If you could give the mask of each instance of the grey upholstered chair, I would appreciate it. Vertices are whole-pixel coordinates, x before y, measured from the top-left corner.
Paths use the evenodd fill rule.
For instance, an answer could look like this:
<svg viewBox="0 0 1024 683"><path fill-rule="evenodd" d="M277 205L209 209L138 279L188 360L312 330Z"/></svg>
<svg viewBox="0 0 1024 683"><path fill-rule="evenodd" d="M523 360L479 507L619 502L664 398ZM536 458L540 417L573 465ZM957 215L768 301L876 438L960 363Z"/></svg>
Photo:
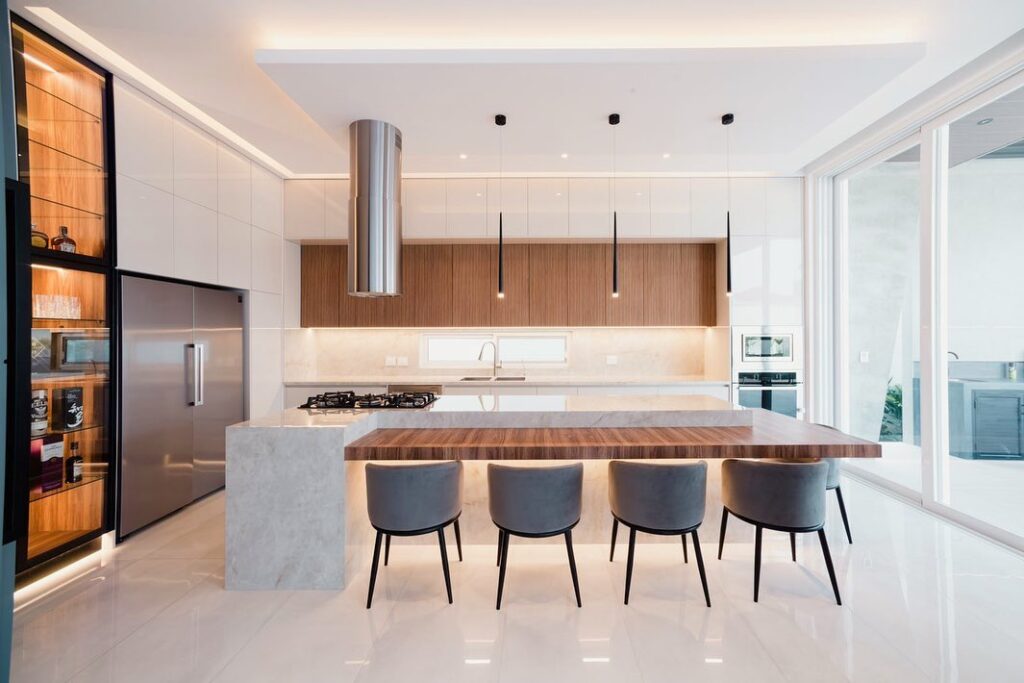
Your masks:
<svg viewBox="0 0 1024 683"><path fill-rule="evenodd" d="M615 543L619 522L630 528L624 600L628 606L634 559L636 532L640 531L651 534L681 536L683 545L684 561L688 562L686 546L686 534L692 534L695 555L707 606L711 606L706 577L697 530L703 521L705 512L707 464L703 461L688 463L650 463L634 461L611 461L609 465L609 499L613 520L610 562L614 557Z"/></svg>
<svg viewBox="0 0 1024 683"><path fill-rule="evenodd" d="M837 603L842 604L832 561L823 527L825 520L825 488L829 465L820 461L791 462L787 463L764 460L743 460L729 459L722 462L722 488L723 510L718 557L721 558L728 518L731 514L755 526L754 602L758 601L761 560L762 530L766 528L790 533L791 547L795 547L795 533L817 532Z"/></svg>
<svg viewBox="0 0 1024 683"><path fill-rule="evenodd" d="M461 461L452 461L414 465L387 465L368 463L366 469L367 507L370 522L376 531L376 535L366 607L370 609L378 569L382 539L386 538L385 565L388 559L391 536L414 536L437 532L442 564L449 605L453 602L444 529L450 525L454 526L460 562L462 558L461 539L458 520L461 513L463 470Z"/></svg>
<svg viewBox="0 0 1024 683"><path fill-rule="evenodd" d="M852 545L852 537L846 509L840 485L840 464L838 459L834 458L826 458L825 460L829 467L826 485L826 490L835 490L840 512L848 540ZM835 427L826 424L816 423L819 426L827 428L835 431Z"/></svg>
<svg viewBox="0 0 1024 683"><path fill-rule="evenodd" d="M580 520L583 468L581 463L542 467L513 466L490 463L488 468L489 507L492 520L499 530L498 547L499 582L497 591L496 608L500 610L508 557L510 536L537 538L564 535L577 605L582 606L572 542L572 530Z"/></svg>

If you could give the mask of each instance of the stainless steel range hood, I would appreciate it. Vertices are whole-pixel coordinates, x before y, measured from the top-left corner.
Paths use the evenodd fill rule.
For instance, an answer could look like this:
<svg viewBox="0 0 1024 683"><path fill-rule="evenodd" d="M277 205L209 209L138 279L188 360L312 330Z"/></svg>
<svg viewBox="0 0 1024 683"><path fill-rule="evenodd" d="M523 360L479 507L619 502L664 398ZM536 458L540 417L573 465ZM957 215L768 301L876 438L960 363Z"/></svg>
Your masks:
<svg viewBox="0 0 1024 683"><path fill-rule="evenodd" d="M353 122L350 126L350 180L348 263L348 293L353 296L396 296L402 294L401 261L401 174L402 142L401 133L395 126L382 121L365 119Z"/></svg>

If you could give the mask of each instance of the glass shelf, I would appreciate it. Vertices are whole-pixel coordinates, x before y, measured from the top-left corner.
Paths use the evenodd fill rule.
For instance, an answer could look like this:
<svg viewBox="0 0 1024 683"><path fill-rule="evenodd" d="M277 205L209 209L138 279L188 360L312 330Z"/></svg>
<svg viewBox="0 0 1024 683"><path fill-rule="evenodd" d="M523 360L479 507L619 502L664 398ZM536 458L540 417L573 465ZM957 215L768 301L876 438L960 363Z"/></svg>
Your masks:
<svg viewBox="0 0 1024 683"><path fill-rule="evenodd" d="M40 482L34 482L30 490L30 504L53 496L69 492L95 482L102 481L106 478L106 474L94 474L92 475L84 475L81 481L73 483L63 482L61 486L47 491L42 491Z"/></svg>
<svg viewBox="0 0 1024 683"><path fill-rule="evenodd" d="M98 116L63 98L35 83L30 80L26 80L26 86L31 87L31 92L53 102L61 111L66 107L71 114L81 116L81 118L39 119L41 118L34 119L38 121L51 121L56 123L77 122L85 122L101 124L101 120Z"/></svg>
<svg viewBox="0 0 1024 683"><path fill-rule="evenodd" d="M32 435L32 439L44 438L50 436L58 436L77 433L97 429L101 429L105 427L105 424L92 424L69 429L49 429L45 434L39 435Z"/></svg>

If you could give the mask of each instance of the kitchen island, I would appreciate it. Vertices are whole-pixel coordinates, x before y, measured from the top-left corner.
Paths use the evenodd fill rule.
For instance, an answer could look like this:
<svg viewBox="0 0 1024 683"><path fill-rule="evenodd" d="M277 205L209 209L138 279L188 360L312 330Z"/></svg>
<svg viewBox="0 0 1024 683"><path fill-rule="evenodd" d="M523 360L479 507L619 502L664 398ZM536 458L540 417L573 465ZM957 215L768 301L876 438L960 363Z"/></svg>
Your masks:
<svg viewBox="0 0 1024 683"><path fill-rule="evenodd" d="M595 396L441 396L434 404L420 410L287 410L274 417L245 422L227 429L226 585L228 589L339 589L366 558L372 531L366 518L363 468L365 461L463 459L466 467L462 532L466 543L494 543L496 538L486 507L486 462L492 460L532 461L560 459L582 460L585 466L583 515L577 533L580 542L607 542L610 520L607 509L606 460L613 458L707 458L710 462L727 457L880 457L880 445L764 411L739 408L721 400L704 396L637 396L624 405L619 398ZM709 467L708 521L718 514L718 467Z"/></svg>

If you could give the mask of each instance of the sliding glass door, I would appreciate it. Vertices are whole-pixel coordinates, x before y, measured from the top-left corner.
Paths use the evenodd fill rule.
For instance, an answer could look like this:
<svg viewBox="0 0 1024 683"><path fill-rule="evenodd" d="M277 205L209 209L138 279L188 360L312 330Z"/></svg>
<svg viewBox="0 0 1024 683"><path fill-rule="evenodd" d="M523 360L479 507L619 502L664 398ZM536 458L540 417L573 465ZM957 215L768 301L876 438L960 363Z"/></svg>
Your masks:
<svg viewBox="0 0 1024 683"><path fill-rule="evenodd" d="M820 181L818 195L825 207L818 239L826 246L817 268L822 275L813 305L822 309L832 338L817 344L814 375L831 384L830 401L816 405L815 419L832 422L850 433L883 443L882 459L849 461L846 469L921 502L925 507L1024 550L1024 433L1024 75L1022 71L983 92L932 115L905 139Z"/></svg>
<svg viewBox="0 0 1024 683"><path fill-rule="evenodd" d="M919 495L921 490L921 461L919 413L920 370L919 259L920 146L903 144L903 149L893 149L837 177L835 195L844 205L837 215L838 241L842 266L839 270L837 310L840 351L837 359L840 384L846 388L839 402L839 424L846 432L883 443L884 458L880 460L850 461L850 465L862 469Z"/></svg>
<svg viewBox="0 0 1024 683"><path fill-rule="evenodd" d="M948 444L937 500L959 512L1024 538L1024 397L1024 89L1018 89L965 114L948 124L945 183L947 286L945 315L947 340Z"/></svg>

